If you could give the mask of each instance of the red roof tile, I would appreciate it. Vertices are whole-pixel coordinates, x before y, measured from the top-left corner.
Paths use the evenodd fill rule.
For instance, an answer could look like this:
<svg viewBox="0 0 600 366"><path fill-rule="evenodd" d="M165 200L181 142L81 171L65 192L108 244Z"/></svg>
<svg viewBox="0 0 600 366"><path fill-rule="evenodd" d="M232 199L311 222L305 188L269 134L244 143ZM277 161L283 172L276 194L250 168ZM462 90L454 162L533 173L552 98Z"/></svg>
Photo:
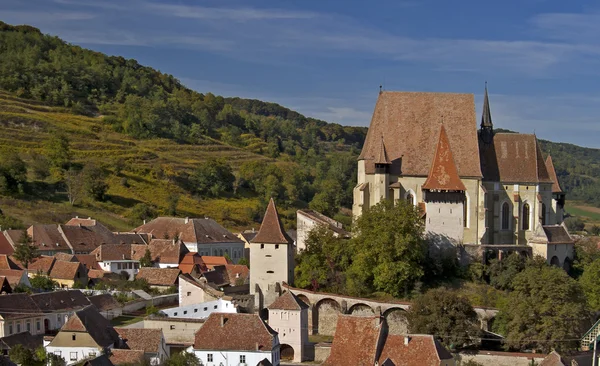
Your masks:
<svg viewBox="0 0 600 366"><path fill-rule="evenodd" d="M256 351L258 345L258 350L265 351L271 351L274 345L274 341L277 333L271 328L256 314L230 313L211 313L206 321L200 329L196 332L195 336L194 349L201 350L207 350L224 351L228 350L245 351Z"/></svg>
<svg viewBox="0 0 600 366"><path fill-rule="evenodd" d="M147 245L135 244L103 244L98 247L89 254L96 256L96 261L100 262L113 260L138 260L144 256L146 248L148 248Z"/></svg>
<svg viewBox="0 0 600 366"><path fill-rule="evenodd" d="M146 279L149 285L164 286L170 286L178 284L178 278L181 271L177 268L162 268L146 267L142 267L136 275L136 279Z"/></svg>
<svg viewBox="0 0 600 366"><path fill-rule="evenodd" d="M85 267L81 263L77 262L55 261L55 262L50 272L49 277L55 279L74 280L78 278L77 276L78 272L81 278L87 275Z"/></svg>
<svg viewBox="0 0 600 366"><path fill-rule="evenodd" d="M61 251L72 252L71 248L65 240L57 225L32 225L27 230L28 235L32 238L33 244L37 246L39 251Z"/></svg>
<svg viewBox="0 0 600 366"><path fill-rule="evenodd" d="M459 191L467 191L459 176L454 160L450 143L443 124L440 130L438 143L436 147L434 156L428 176L422 187L423 189L434 190Z"/></svg>
<svg viewBox="0 0 600 366"><path fill-rule="evenodd" d="M0 254L0 269L19 269L17 270L24 269L16 263L15 262L12 258L5 254Z"/></svg>
<svg viewBox="0 0 600 366"><path fill-rule="evenodd" d="M81 310L79 310L69 317L67 321L63 326L60 331L73 332L87 332L101 347L107 347L120 341L118 335L108 320L102 316L94 306L91 305Z"/></svg>
<svg viewBox="0 0 600 366"><path fill-rule="evenodd" d="M147 353L159 353L160 351L163 335L162 329L127 328L114 328L117 332L131 350L141 350Z"/></svg>
<svg viewBox="0 0 600 366"><path fill-rule="evenodd" d="M549 154L545 162L545 163L550 179L553 181L552 190L553 193L561 193L563 192L560 186L558 179L552 159L550 155Z"/></svg>
<svg viewBox="0 0 600 366"><path fill-rule="evenodd" d="M150 250L152 259L153 262L167 264L179 264L181 260L189 251L185 245L181 241L177 241L169 239L152 239L148 245L148 249Z"/></svg>
<svg viewBox="0 0 600 366"><path fill-rule="evenodd" d="M383 137L382 135L378 150L377 148L375 152L375 157L374 164L383 165L388 165L392 164L388 157Z"/></svg>
<svg viewBox="0 0 600 366"><path fill-rule="evenodd" d="M6 277L12 288L20 284L21 280L24 276L25 271L23 270L16 270L13 269L9 270L0 270L0 276L2 276Z"/></svg>
<svg viewBox="0 0 600 366"><path fill-rule="evenodd" d="M159 217L133 230L136 233L143 233L152 235L153 238L162 239L172 239L177 238L185 243L211 244L216 243L230 243L241 242L241 240L233 234L213 220L209 218L200 219L198 218L187 218Z"/></svg>
<svg viewBox="0 0 600 366"><path fill-rule="evenodd" d="M224 266L229 279L229 283L231 286L235 286L239 283L240 284L244 284L248 282L249 278L249 268L245 265L228 264Z"/></svg>
<svg viewBox="0 0 600 366"><path fill-rule="evenodd" d="M276 299L272 304L268 306L268 309L279 310L297 310L299 311L303 309L308 309L308 305L298 298L291 292L288 290L283 294Z"/></svg>
<svg viewBox="0 0 600 366"><path fill-rule="evenodd" d="M88 299L100 312L105 311L117 309L122 307L111 294L98 294L100 295L89 296Z"/></svg>
<svg viewBox="0 0 600 366"><path fill-rule="evenodd" d="M201 256L196 252L188 252L183 258L179 266L179 268L183 273L187 274L192 273L195 267L197 266L199 271L202 272L207 271L208 269ZM223 257L214 257L217 258L225 258Z"/></svg>
<svg viewBox="0 0 600 366"><path fill-rule="evenodd" d="M273 198L270 199L270 200L258 234L252 239L251 243L281 244L291 244L293 241L286 233L280 220L278 214Z"/></svg>
<svg viewBox="0 0 600 366"><path fill-rule="evenodd" d="M92 254L77 254L76 256L75 254L75 259L84 265L86 268L100 270L101 268L98 263L96 259L96 256Z"/></svg>
<svg viewBox="0 0 600 366"><path fill-rule="evenodd" d="M40 273L44 275L48 275L52 269L56 260L54 256L42 256L35 259L29 264L28 269L30 273Z"/></svg>
<svg viewBox="0 0 600 366"><path fill-rule="evenodd" d="M5 232L0 232L0 254L8 255L12 255L14 251L14 249L10 243L9 239L5 236Z"/></svg>
<svg viewBox="0 0 600 366"><path fill-rule="evenodd" d="M386 338L383 348L379 357L379 364L381 364L387 359L391 360L396 366L439 366L442 360L453 360L452 355L430 335L392 335L388 334ZM409 341L405 345L405 339Z"/></svg>
<svg viewBox="0 0 600 366"><path fill-rule="evenodd" d="M140 364L144 359L144 352L141 350L119 349L111 349L109 359L112 364L117 365L133 365Z"/></svg>
<svg viewBox="0 0 600 366"><path fill-rule="evenodd" d="M336 328L335 336L332 344L330 356L326 360L323 365L330 366L355 365L374 365L377 359L377 345L382 329L381 319L378 317L369 317L345 315L339 315Z"/></svg>
<svg viewBox="0 0 600 366"><path fill-rule="evenodd" d="M31 298L28 294L22 293L15 293L17 294L12 294L0 296L0 316L5 319L13 319L33 317L35 316L42 315L42 312L35 302Z"/></svg>

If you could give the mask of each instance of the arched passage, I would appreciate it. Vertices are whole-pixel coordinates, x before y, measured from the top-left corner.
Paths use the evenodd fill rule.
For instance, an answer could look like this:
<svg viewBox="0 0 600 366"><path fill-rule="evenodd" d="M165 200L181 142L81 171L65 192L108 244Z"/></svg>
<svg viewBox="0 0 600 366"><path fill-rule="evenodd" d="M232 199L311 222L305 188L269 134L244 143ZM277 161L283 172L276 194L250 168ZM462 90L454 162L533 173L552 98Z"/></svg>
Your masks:
<svg viewBox="0 0 600 366"><path fill-rule="evenodd" d="M302 294L298 294L297 296L296 294L296 297L304 302L305 304L309 305L311 304L310 301L307 296Z"/></svg>
<svg viewBox="0 0 600 366"><path fill-rule="evenodd" d="M556 266L560 267L560 262L557 256L553 256L551 259L550 264Z"/></svg>
<svg viewBox="0 0 600 366"><path fill-rule="evenodd" d="M406 311L401 308L389 308L382 314L386 320L389 329L389 333L395 335L402 335L408 333L408 326L406 318Z"/></svg>
<svg viewBox="0 0 600 366"><path fill-rule="evenodd" d="M563 269L568 273L570 272L572 264L572 260L568 257L566 257L563 264Z"/></svg>
<svg viewBox="0 0 600 366"><path fill-rule="evenodd" d="M375 313L373 309L369 306L365 304L359 303L352 305L348 311L348 314L354 315L365 316L371 316Z"/></svg>
<svg viewBox="0 0 600 366"><path fill-rule="evenodd" d="M281 344L280 347L280 359L283 361L293 361L294 359L294 351L293 347L287 344Z"/></svg>
<svg viewBox="0 0 600 366"><path fill-rule="evenodd" d="M313 333L316 333L324 335L334 335L338 317L341 312L341 307L339 303L333 299L329 298L324 298L317 303L313 309Z"/></svg>

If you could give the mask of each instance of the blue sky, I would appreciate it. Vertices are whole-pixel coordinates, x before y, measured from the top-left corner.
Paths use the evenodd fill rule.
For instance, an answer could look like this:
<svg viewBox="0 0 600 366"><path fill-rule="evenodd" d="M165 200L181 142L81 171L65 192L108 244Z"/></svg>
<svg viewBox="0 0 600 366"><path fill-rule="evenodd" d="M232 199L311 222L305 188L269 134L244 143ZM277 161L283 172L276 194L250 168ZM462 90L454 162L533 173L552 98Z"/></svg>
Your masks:
<svg viewBox="0 0 600 366"><path fill-rule="evenodd" d="M175 76L190 88L203 92L273 101L310 116L347 125L368 125L381 83L388 90L458 92L475 94L479 117L484 81L488 81L494 126L526 133L534 132L541 138L600 148L600 5L591 1L535 0L480 1L386 0L373 1L335 0L224 1L158 0L0 0L0 19L11 24L29 24L72 43L110 54L131 58Z"/></svg>

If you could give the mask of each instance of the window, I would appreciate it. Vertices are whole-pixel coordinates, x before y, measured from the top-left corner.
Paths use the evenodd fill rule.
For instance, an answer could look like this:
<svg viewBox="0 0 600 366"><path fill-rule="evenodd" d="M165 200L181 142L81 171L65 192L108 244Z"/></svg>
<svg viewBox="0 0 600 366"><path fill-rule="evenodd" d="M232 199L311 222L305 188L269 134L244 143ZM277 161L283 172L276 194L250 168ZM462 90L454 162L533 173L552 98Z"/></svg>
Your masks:
<svg viewBox="0 0 600 366"><path fill-rule="evenodd" d="M77 352L70 352L70 360L72 361L76 361L77 359Z"/></svg>
<svg viewBox="0 0 600 366"><path fill-rule="evenodd" d="M542 205L541 219L542 225L546 225L546 206L543 202Z"/></svg>
<svg viewBox="0 0 600 366"><path fill-rule="evenodd" d="M57 356L61 357L62 353L61 351L54 351L54 354Z"/></svg>
<svg viewBox="0 0 600 366"><path fill-rule="evenodd" d="M525 230L530 230L530 207L528 203L526 203L523 205L522 214L522 229Z"/></svg>
<svg viewBox="0 0 600 366"><path fill-rule="evenodd" d="M221 250L223 249L219 250L220 256L223 256L223 250Z"/></svg>
<svg viewBox="0 0 600 366"><path fill-rule="evenodd" d="M464 228L468 228L469 226L469 208L470 200L469 196L467 192L465 192L465 199L463 202L463 226Z"/></svg>
<svg viewBox="0 0 600 366"><path fill-rule="evenodd" d="M213 362L213 354L207 354L207 361L209 362Z"/></svg>
<svg viewBox="0 0 600 366"><path fill-rule="evenodd" d="M208 308L206 307L204 307L204 311L207 311Z"/></svg>
<svg viewBox="0 0 600 366"><path fill-rule="evenodd" d="M76 334L72 334L72 340L75 341L76 339Z"/></svg>
<svg viewBox="0 0 600 366"><path fill-rule="evenodd" d="M276 244L275 247L275 249L279 249L279 244Z"/></svg>
<svg viewBox="0 0 600 366"><path fill-rule="evenodd" d="M191 292L188 291L187 294L187 296L191 296Z"/></svg>
<svg viewBox="0 0 600 366"><path fill-rule="evenodd" d="M122 269L121 263L117 263L117 269L120 270Z"/></svg>
<svg viewBox="0 0 600 366"><path fill-rule="evenodd" d="M57 323L59 323L60 325L61 319L60 315L57 315Z"/></svg>
<svg viewBox="0 0 600 366"><path fill-rule="evenodd" d="M27 321L26 326L26 330L29 332L31 332L31 322L29 321Z"/></svg>
<svg viewBox="0 0 600 366"><path fill-rule="evenodd" d="M41 330L41 324L39 320L36 322L36 330L39 331Z"/></svg>
<svg viewBox="0 0 600 366"><path fill-rule="evenodd" d="M170 325L170 330L174 330L175 329L175 325Z"/></svg>
<svg viewBox="0 0 600 366"><path fill-rule="evenodd" d="M13 332L13 327L12 323L9 323L9 328L8 326L9 331L9 335L11 335Z"/></svg>
<svg viewBox="0 0 600 366"><path fill-rule="evenodd" d="M262 249L264 249L264 244L261 244L260 247Z"/></svg>
<svg viewBox="0 0 600 366"><path fill-rule="evenodd" d="M215 304L214 309L217 309L218 306L216 305Z"/></svg>
<svg viewBox="0 0 600 366"><path fill-rule="evenodd" d="M176 312L174 312L174 316L177 316L178 313Z"/></svg>
<svg viewBox="0 0 600 366"><path fill-rule="evenodd" d="M194 313L197 313L198 311L198 309L194 309Z"/></svg>
<svg viewBox="0 0 600 366"><path fill-rule="evenodd" d="M88 355L90 357L95 357L96 356L96 352L89 352Z"/></svg>
<svg viewBox="0 0 600 366"><path fill-rule="evenodd" d="M267 271L268 274L272 274L275 272L273 271Z"/></svg>
<svg viewBox="0 0 600 366"><path fill-rule="evenodd" d="M139 269L139 263L135 262L137 263L134 263L134 267L135 269Z"/></svg>
<svg viewBox="0 0 600 366"><path fill-rule="evenodd" d="M244 355L240 355L240 363L246 363L246 356Z"/></svg>
<svg viewBox="0 0 600 366"><path fill-rule="evenodd" d="M21 324L19 321L16 325L17 333L21 333Z"/></svg>
<svg viewBox="0 0 600 366"><path fill-rule="evenodd" d="M509 204L505 201L502 206L501 219L502 220L501 225L502 230L508 230L509 228L509 217L510 219Z"/></svg>
<svg viewBox="0 0 600 366"><path fill-rule="evenodd" d="M184 310L183 313L185 316L187 314L187 310Z"/></svg>

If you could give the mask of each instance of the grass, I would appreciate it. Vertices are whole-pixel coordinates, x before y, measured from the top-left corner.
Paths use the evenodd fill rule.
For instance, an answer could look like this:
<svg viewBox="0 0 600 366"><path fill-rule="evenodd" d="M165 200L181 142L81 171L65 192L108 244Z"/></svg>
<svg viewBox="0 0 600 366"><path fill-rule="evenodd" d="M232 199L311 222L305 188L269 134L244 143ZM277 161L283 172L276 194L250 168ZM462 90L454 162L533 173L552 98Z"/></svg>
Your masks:
<svg viewBox="0 0 600 366"><path fill-rule="evenodd" d="M580 203L574 202L569 202L565 205L565 209L570 215L586 218L591 221L600 222L600 209L596 207L588 206Z"/></svg>
<svg viewBox="0 0 600 366"><path fill-rule="evenodd" d="M324 342L331 343L333 340L333 336L316 334L312 334L308 336L309 340L309 342L314 343L319 343Z"/></svg>
<svg viewBox="0 0 600 366"><path fill-rule="evenodd" d="M142 316L135 316L137 317L129 316L121 316L114 318L111 320L111 324L115 327L122 327L142 321L145 318Z"/></svg>

